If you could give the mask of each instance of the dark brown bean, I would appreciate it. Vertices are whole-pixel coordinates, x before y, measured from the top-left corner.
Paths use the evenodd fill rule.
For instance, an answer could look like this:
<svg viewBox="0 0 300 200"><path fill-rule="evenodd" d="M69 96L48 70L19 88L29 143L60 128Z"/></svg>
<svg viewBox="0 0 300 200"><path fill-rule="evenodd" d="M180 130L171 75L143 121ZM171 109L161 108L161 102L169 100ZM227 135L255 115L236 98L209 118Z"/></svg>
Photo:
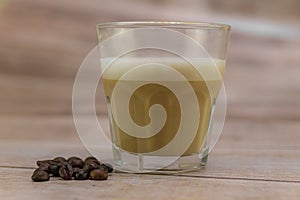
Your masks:
<svg viewBox="0 0 300 200"><path fill-rule="evenodd" d="M63 157L56 157L52 160L54 161L59 162L67 162L67 160Z"/></svg>
<svg viewBox="0 0 300 200"><path fill-rule="evenodd" d="M107 167L108 171L108 173L112 173L113 171L113 166L112 165L108 163L103 163L105 164L101 164Z"/></svg>
<svg viewBox="0 0 300 200"><path fill-rule="evenodd" d="M98 159L92 156L88 156L90 157L86 157L84 161L91 160L96 160Z"/></svg>
<svg viewBox="0 0 300 200"><path fill-rule="evenodd" d="M87 164L94 163L98 165L102 164L97 160L91 160L93 159L85 161L84 165L85 164Z"/></svg>
<svg viewBox="0 0 300 200"><path fill-rule="evenodd" d="M73 168L70 164L66 163L68 164L65 164L59 168L59 173L60 177L64 179L65 180L71 180L73 175Z"/></svg>
<svg viewBox="0 0 300 200"><path fill-rule="evenodd" d="M73 176L75 176L75 174L79 172L81 169L77 167L73 168Z"/></svg>
<svg viewBox="0 0 300 200"><path fill-rule="evenodd" d="M83 169L85 172L89 173L93 170L99 168L100 165L94 162L89 162L91 163L84 164Z"/></svg>
<svg viewBox="0 0 300 200"><path fill-rule="evenodd" d="M106 180L108 177L108 171L103 169L95 169L91 171L90 174L90 179L95 180Z"/></svg>
<svg viewBox="0 0 300 200"><path fill-rule="evenodd" d="M104 165L101 165L97 168L103 170L107 172L108 172L108 168Z"/></svg>
<svg viewBox="0 0 300 200"><path fill-rule="evenodd" d="M59 177L60 175L59 176L59 171L60 167L66 164L67 164L67 162L55 161L50 161L50 165L49 169L50 173L51 174L55 177Z"/></svg>
<svg viewBox="0 0 300 200"><path fill-rule="evenodd" d="M51 174L55 177L59 177L59 168L61 167L57 166L59 165L53 164L52 165L51 164L49 168L50 174Z"/></svg>
<svg viewBox="0 0 300 200"><path fill-rule="evenodd" d="M44 171L48 173L50 173L50 164L48 163L44 163L40 165L38 169L42 171Z"/></svg>
<svg viewBox="0 0 300 200"><path fill-rule="evenodd" d="M89 173L86 172L82 169L81 168L79 172L75 174L75 180L87 180L89 177Z"/></svg>
<svg viewBox="0 0 300 200"><path fill-rule="evenodd" d="M68 162L61 162L53 161L54 164L50 165L50 172L53 176L57 177L61 176L59 174L59 169L64 165L68 165Z"/></svg>
<svg viewBox="0 0 300 200"><path fill-rule="evenodd" d="M84 165L84 161L81 159L77 157L71 157L68 159L68 163L74 167L79 167L80 168Z"/></svg>
<svg viewBox="0 0 300 200"><path fill-rule="evenodd" d="M87 157L84 162L87 163L94 162L100 165L100 162L97 160L98 159L92 156L89 157Z"/></svg>
<svg viewBox="0 0 300 200"><path fill-rule="evenodd" d="M48 173L44 171L37 169L36 169L33 174L31 178L32 178L33 181L37 182L48 181L49 179L50 178Z"/></svg>
<svg viewBox="0 0 300 200"><path fill-rule="evenodd" d="M43 164L48 163L49 164L51 160L40 160L36 162L37 166L39 166Z"/></svg>
<svg viewBox="0 0 300 200"><path fill-rule="evenodd" d="M106 180L109 172L110 174L113 170L113 166L108 163L102 163L92 156L88 157L84 161L78 157L69 157L67 161L64 157L57 157L52 160L41 160L36 162L39 168L35 170L31 178L34 181L44 181L49 180L50 175L55 176L59 176L65 180L71 180L73 176L77 180L85 180L89 179L96 180Z"/></svg>
<svg viewBox="0 0 300 200"><path fill-rule="evenodd" d="M68 162L73 159L78 159L82 160L82 159L76 156L72 156L68 158L67 161Z"/></svg>

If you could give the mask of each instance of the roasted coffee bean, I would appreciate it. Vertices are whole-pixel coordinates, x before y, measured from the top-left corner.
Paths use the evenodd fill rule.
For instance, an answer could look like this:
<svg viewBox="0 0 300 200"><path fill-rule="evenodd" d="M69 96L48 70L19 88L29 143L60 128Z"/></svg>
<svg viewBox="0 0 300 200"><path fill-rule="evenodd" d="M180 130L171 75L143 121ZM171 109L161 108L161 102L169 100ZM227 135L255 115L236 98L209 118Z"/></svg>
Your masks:
<svg viewBox="0 0 300 200"><path fill-rule="evenodd" d="M107 167L108 171L108 173L114 172L113 171L113 166L112 165L108 163L103 163L105 164L101 164Z"/></svg>
<svg viewBox="0 0 300 200"><path fill-rule="evenodd" d="M58 161L50 160L49 163L51 165L57 165L57 164L62 162L63 161Z"/></svg>
<svg viewBox="0 0 300 200"><path fill-rule="evenodd" d="M102 164L98 161L96 160L88 160L83 164L89 164L93 163L98 165Z"/></svg>
<svg viewBox="0 0 300 200"><path fill-rule="evenodd" d="M96 160L98 159L92 156L88 156L90 157L86 157L84 161L91 160Z"/></svg>
<svg viewBox="0 0 300 200"><path fill-rule="evenodd" d="M73 167L69 164L67 163L65 164L59 168L59 173L60 177L64 179L65 180L71 180L73 175Z"/></svg>
<svg viewBox="0 0 300 200"><path fill-rule="evenodd" d="M95 180L106 180L108 177L108 171L103 168L104 169L100 168L102 169L95 169L90 172L90 179Z"/></svg>
<svg viewBox="0 0 300 200"><path fill-rule="evenodd" d="M75 180L87 180L89 177L89 173L86 172L82 169L80 169L78 173L76 173L74 177L75 177Z"/></svg>
<svg viewBox="0 0 300 200"><path fill-rule="evenodd" d="M84 161L81 158L73 156L75 157L69 157L67 161L64 157L57 157L52 160L41 160L36 162L39 168L35 170L32 176L32 181L45 181L49 180L50 175L57 177L61 176L60 177L65 180L71 180L73 176L77 180L85 180L89 179L96 180L106 180L109 172L110 174L113 170L113 166L108 163L102 163L92 156L86 158Z"/></svg>
<svg viewBox="0 0 300 200"><path fill-rule="evenodd" d="M68 164L67 162L57 161L50 161L50 165L49 169L50 173L51 174L55 177L59 177L60 175L59 176L59 171L60 167L66 164Z"/></svg>
<svg viewBox="0 0 300 200"><path fill-rule="evenodd" d="M105 165L101 165L97 168L102 170L108 172L108 169Z"/></svg>
<svg viewBox="0 0 300 200"><path fill-rule="evenodd" d="M71 157L68 159L68 163L74 167L80 167L81 168L84 164L83 160L77 157Z"/></svg>
<svg viewBox="0 0 300 200"><path fill-rule="evenodd" d="M52 160L54 161L59 162L67 162L67 160L63 157L56 157Z"/></svg>
<svg viewBox="0 0 300 200"><path fill-rule="evenodd" d="M76 156L71 156L73 157L69 157L67 160L67 162L68 162L73 159L78 159L82 160L82 159Z"/></svg>
<svg viewBox="0 0 300 200"><path fill-rule="evenodd" d="M59 169L60 167L56 164L51 164L49 168L50 174L51 174L55 177L59 177Z"/></svg>
<svg viewBox="0 0 300 200"><path fill-rule="evenodd" d="M40 165L38 169L42 171L44 171L48 173L50 173L50 164L46 163L44 163Z"/></svg>
<svg viewBox="0 0 300 200"><path fill-rule="evenodd" d="M50 161L52 160L40 160L36 162L37 166L39 166L46 163L50 164Z"/></svg>
<svg viewBox="0 0 300 200"><path fill-rule="evenodd" d="M85 172L89 173L92 169L90 168L89 164L84 164L83 168L82 168Z"/></svg>
<svg viewBox="0 0 300 200"><path fill-rule="evenodd" d="M59 173L59 169L64 165L68 165L68 162L54 161L49 162L53 164L51 165L50 166L50 173L54 175L53 176L59 177L60 176Z"/></svg>
<svg viewBox="0 0 300 200"><path fill-rule="evenodd" d="M87 163L94 162L98 164L99 164L101 163L97 160L98 159L92 156L88 157L87 157L84 162Z"/></svg>
<svg viewBox="0 0 300 200"><path fill-rule="evenodd" d="M73 168L73 176L75 176L75 174L79 172L81 169L77 167Z"/></svg>
<svg viewBox="0 0 300 200"><path fill-rule="evenodd" d="M49 179L50 178L48 173L44 171L37 169L36 169L33 174L31 178L32 178L33 181L37 182L48 181Z"/></svg>
<svg viewBox="0 0 300 200"><path fill-rule="evenodd" d="M93 170L99 168L100 165L94 162L89 162L91 163L84 164L83 169L85 172L89 173Z"/></svg>

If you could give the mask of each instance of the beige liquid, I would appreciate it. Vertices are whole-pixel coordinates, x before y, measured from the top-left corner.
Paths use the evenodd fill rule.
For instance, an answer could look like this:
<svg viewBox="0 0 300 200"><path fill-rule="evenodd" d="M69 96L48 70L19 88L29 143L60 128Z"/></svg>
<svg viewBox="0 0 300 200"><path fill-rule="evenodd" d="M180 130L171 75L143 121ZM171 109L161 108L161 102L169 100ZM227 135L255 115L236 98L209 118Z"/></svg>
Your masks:
<svg viewBox="0 0 300 200"><path fill-rule="evenodd" d="M198 122L198 127L196 135L194 139L183 155L190 155L201 151L210 122L212 105L214 100L218 95L221 83L225 62L220 60L214 60L217 65L217 71L210 61L202 59L198 61L203 77L189 64L176 59L162 60L157 58L158 62L167 64L182 74L188 81L193 90L194 94L186 91L182 86L182 81L169 81L162 85L161 84L151 83L144 84L146 80L141 80L137 76L135 80L119 80L122 75L132 66L136 66L142 60L128 60L125 62L120 62L110 66L105 72L102 80L103 82L105 93L110 102L115 101L112 98L112 93L117 82L128 88L133 84L139 82L142 86L135 90L130 98L129 105L129 112L133 121L140 126L145 126L151 122L149 115L149 111L150 107L156 104L162 105L166 111L167 117L166 122L161 130L156 134L147 138L140 138L134 137L122 130L111 117L111 125L114 143L122 149L128 152L135 153L149 153L160 149L169 143L175 136L179 127L181 116L180 103L173 92L163 85L171 85L179 90L184 99L183 104L189 104L193 94L196 95L201 116ZM172 150L164 153L164 155L169 155L174 156ZM159 76L159 73L152 72L154 76ZM190 121L197 120L186 116ZM148 78L151 79L151 73ZM192 134L188 132L185 134ZM123 106L128 107L128 105Z"/></svg>

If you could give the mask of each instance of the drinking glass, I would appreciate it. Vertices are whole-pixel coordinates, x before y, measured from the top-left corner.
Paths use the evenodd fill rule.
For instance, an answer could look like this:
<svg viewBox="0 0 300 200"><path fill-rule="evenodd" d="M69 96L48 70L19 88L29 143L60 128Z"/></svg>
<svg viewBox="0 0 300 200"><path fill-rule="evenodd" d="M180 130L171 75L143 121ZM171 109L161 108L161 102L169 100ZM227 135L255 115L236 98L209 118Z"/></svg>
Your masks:
<svg viewBox="0 0 300 200"><path fill-rule="evenodd" d="M114 165L117 170L136 173L153 172L169 173L201 169L206 164L210 146L209 141L213 125L214 111L219 92L223 82L227 47L230 31L230 25L211 23L189 22L113 22L97 24L99 44L100 61L102 73L101 80L106 98L110 125L111 139L114 158Z"/></svg>

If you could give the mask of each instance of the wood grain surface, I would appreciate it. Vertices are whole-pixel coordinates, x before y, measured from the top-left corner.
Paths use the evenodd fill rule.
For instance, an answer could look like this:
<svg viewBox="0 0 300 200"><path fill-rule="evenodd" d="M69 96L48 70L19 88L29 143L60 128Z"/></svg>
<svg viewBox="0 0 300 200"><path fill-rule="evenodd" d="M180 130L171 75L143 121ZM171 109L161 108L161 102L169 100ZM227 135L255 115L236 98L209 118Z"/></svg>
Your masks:
<svg viewBox="0 0 300 200"><path fill-rule="evenodd" d="M204 18L214 20L215 16L228 17L226 11L231 12L230 7L222 10L218 6L216 15L212 12L216 1L196 7L197 12L189 12L167 9L168 1L138 1L109 1L99 0L77 1L65 0L61 1L12 0L0 2L0 199L59 199L63 198L78 199L225 199L300 199L300 70L300 38L279 37L267 37L233 30L230 44L224 81L227 95L227 116L225 126L219 141L209 156L208 164L204 170L174 175L145 175L114 173L110 176L108 181L99 182L91 181L64 181L56 179L43 183L35 183L30 180L36 160L51 158L60 155L67 157L74 155L84 157L89 155L76 131L72 116L72 88L76 73L83 59L97 43L95 24L106 21L133 20L187 20L200 21ZM287 24L298 24L297 1L290 0L293 9L275 15L278 9L274 3L269 15ZM110 147L99 141L99 150L103 159L108 161L112 160ZM107 122L107 117L98 106L99 120ZM247 10L240 2L237 6ZM265 8L259 7L260 13ZM228 5L237 4L231 1ZM246 15L251 16L251 10Z"/></svg>
<svg viewBox="0 0 300 200"><path fill-rule="evenodd" d="M0 176L3 177L0 182L3 186L0 194L3 199L13 199L21 196L24 199L45 199L45 197L49 199L59 199L67 197L71 199L158 199L223 199L227 200L236 199L245 199L245 194L248 194L247 199L294 199L298 198L300 194L299 185L293 183L235 180L208 178L200 178L177 176L138 175L113 174L107 181L98 182L94 181L62 181L57 179L44 183L38 183L30 182L31 170L25 169L0 169Z"/></svg>

